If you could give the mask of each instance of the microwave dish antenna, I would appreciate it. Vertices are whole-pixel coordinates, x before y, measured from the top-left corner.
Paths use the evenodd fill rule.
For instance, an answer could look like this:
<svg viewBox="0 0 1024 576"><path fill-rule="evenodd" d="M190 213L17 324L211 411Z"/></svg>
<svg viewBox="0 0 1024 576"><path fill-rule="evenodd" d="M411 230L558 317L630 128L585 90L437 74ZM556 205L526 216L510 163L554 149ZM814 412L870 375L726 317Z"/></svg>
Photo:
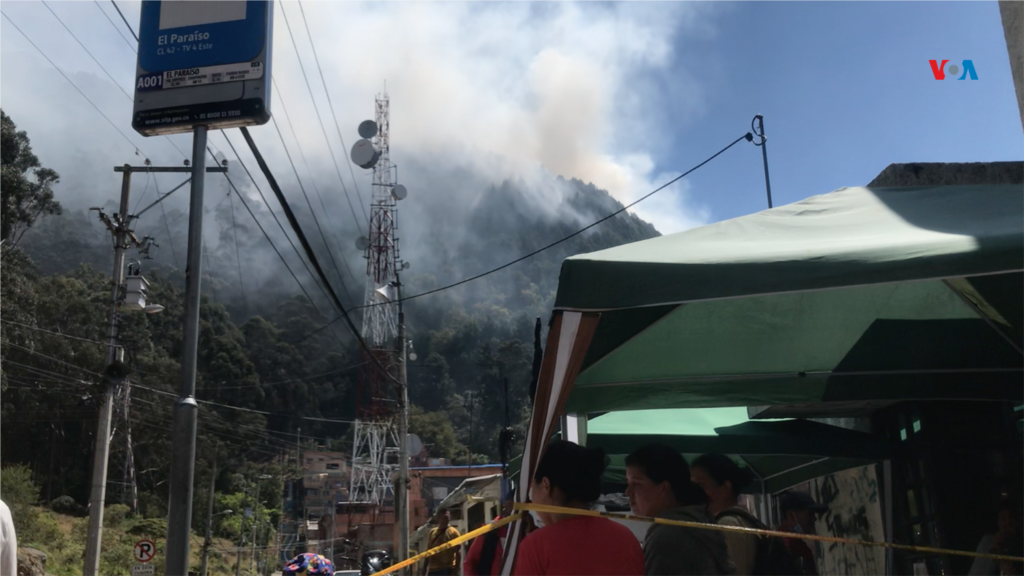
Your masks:
<svg viewBox="0 0 1024 576"><path fill-rule="evenodd" d="M361 137L365 139L372 139L377 135L378 131L377 123L372 120L368 120L361 122L358 128L358 132Z"/></svg>
<svg viewBox="0 0 1024 576"><path fill-rule="evenodd" d="M353 145L350 156L353 162L357 165L364 169L371 169L376 165L381 155L380 151L374 148L373 144L370 140L364 139L360 139Z"/></svg>

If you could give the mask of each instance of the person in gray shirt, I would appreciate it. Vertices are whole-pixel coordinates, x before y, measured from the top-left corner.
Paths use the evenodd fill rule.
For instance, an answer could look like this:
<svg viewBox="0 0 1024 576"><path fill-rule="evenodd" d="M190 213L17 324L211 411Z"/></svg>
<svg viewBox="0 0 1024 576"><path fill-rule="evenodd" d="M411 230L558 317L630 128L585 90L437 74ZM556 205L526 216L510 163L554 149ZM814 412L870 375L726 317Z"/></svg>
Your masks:
<svg viewBox="0 0 1024 576"><path fill-rule="evenodd" d="M689 466L679 452L665 445L651 444L638 449L626 458L627 489L631 510L637 515L712 524L713 520L706 513L707 498L703 491L691 482ZM645 536L643 543L646 576L731 575L735 572L722 532L696 528L652 524Z"/></svg>

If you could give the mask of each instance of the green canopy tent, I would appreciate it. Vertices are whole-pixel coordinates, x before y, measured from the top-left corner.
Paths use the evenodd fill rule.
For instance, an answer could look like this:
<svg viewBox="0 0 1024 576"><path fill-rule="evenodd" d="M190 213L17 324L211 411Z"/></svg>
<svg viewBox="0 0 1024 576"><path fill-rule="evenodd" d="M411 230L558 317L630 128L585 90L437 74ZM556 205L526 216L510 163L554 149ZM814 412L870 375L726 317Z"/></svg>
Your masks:
<svg viewBox="0 0 1024 576"><path fill-rule="evenodd" d="M746 491L750 493L778 493L804 481L851 468L875 463L890 457L886 442L869 434L804 420L749 421L746 408L708 408L704 409L672 409L612 412L595 418L589 422L586 443L587 447L601 447L612 460L604 477L607 482L625 483L625 456L637 448L650 443L661 443L675 448L691 462L703 453L719 453L729 455L740 465L749 468L757 479Z"/></svg>
<svg viewBox="0 0 1024 576"><path fill-rule="evenodd" d="M563 264L524 455L521 480L528 478L561 416L605 411L788 404L838 405L911 399L1022 400L1024 368L1024 200L1020 184L887 188L845 188L796 203L683 232L569 258Z"/></svg>
<svg viewBox="0 0 1024 576"><path fill-rule="evenodd" d="M745 407L648 410L611 412L589 420L585 444L589 447L600 447L609 455L610 463L603 480L610 483L625 483L625 457L644 444L661 443L675 448L691 462L703 453L719 453L728 455L740 465L749 468L757 479L746 491L750 493L776 493L813 478L859 466L876 463L889 457L889 449L884 441L872 435L809 421L790 420L750 421ZM518 471L521 460L516 460L509 466L512 474Z"/></svg>

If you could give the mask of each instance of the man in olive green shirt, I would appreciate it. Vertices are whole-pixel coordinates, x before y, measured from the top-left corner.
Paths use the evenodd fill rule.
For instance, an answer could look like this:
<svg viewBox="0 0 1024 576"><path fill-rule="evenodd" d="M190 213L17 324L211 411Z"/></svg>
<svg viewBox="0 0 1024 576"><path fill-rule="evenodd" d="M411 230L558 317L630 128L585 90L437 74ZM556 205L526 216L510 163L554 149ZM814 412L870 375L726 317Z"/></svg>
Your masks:
<svg viewBox="0 0 1024 576"><path fill-rule="evenodd" d="M429 558L425 574L429 576L456 576L460 573L461 559L458 546L454 546ZM448 510L441 510L437 515L437 526L430 531L428 538L428 550L444 544L459 537L459 531L450 525L450 516Z"/></svg>

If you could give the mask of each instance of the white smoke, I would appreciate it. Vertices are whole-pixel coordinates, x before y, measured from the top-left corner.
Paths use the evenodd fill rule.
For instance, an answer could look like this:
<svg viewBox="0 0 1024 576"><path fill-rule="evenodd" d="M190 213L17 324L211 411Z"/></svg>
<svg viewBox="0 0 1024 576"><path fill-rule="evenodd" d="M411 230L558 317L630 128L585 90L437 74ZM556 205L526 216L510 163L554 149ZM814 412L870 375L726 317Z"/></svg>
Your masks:
<svg viewBox="0 0 1024 576"><path fill-rule="evenodd" d="M701 92L697 82L652 82L651 78L685 75L677 50L682 36L708 33L717 7L690 3L376 3L309 1L302 3L346 146L339 141L315 63L298 2L276 2L273 70L289 114L275 101L273 111L301 173L305 171L290 131L294 128L321 191L337 195L337 177L288 32L289 24L347 186L353 191L346 158L360 120L373 117L373 97L386 86L391 97L392 157L412 195L421 179L446 184L458 204L466 181L497 183L508 178L526 180L538 206L552 206L553 184L539 185L552 174L593 183L627 204L672 177L655 168L654 153L670 142L663 111L668 101L694 115L701 111ZM29 134L38 157L64 175L57 197L68 204L88 195L90 203L116 195L118 180L111 165L139 161L133 149L7 22L3 23L0 95L4 110ZM180 164L182 158L164 138L140 138L130 127L131 105L39 2L4 2L4 9L153 162ZM50 4L127 91L132 87L135 56L91 1ZM636 207L636 213L666 233L705 223L708 212L690 201L685 180ZM273 126L252 129L283 186L295 181ZM137 27L140 3L118 2L130 22ZM369 186L369 174L355 169L365 202ZM172 137L179 148L189 153L189 136ZM219 134L210 139L233 160ZM240 148L243 158L255 169L248 152ZM106 6L105 10L122 29L119 18ZM673 86L670 95L656 86ZM235 133L236 147L245 145ZM341 199L327 200L341 208Z"/></svg>

